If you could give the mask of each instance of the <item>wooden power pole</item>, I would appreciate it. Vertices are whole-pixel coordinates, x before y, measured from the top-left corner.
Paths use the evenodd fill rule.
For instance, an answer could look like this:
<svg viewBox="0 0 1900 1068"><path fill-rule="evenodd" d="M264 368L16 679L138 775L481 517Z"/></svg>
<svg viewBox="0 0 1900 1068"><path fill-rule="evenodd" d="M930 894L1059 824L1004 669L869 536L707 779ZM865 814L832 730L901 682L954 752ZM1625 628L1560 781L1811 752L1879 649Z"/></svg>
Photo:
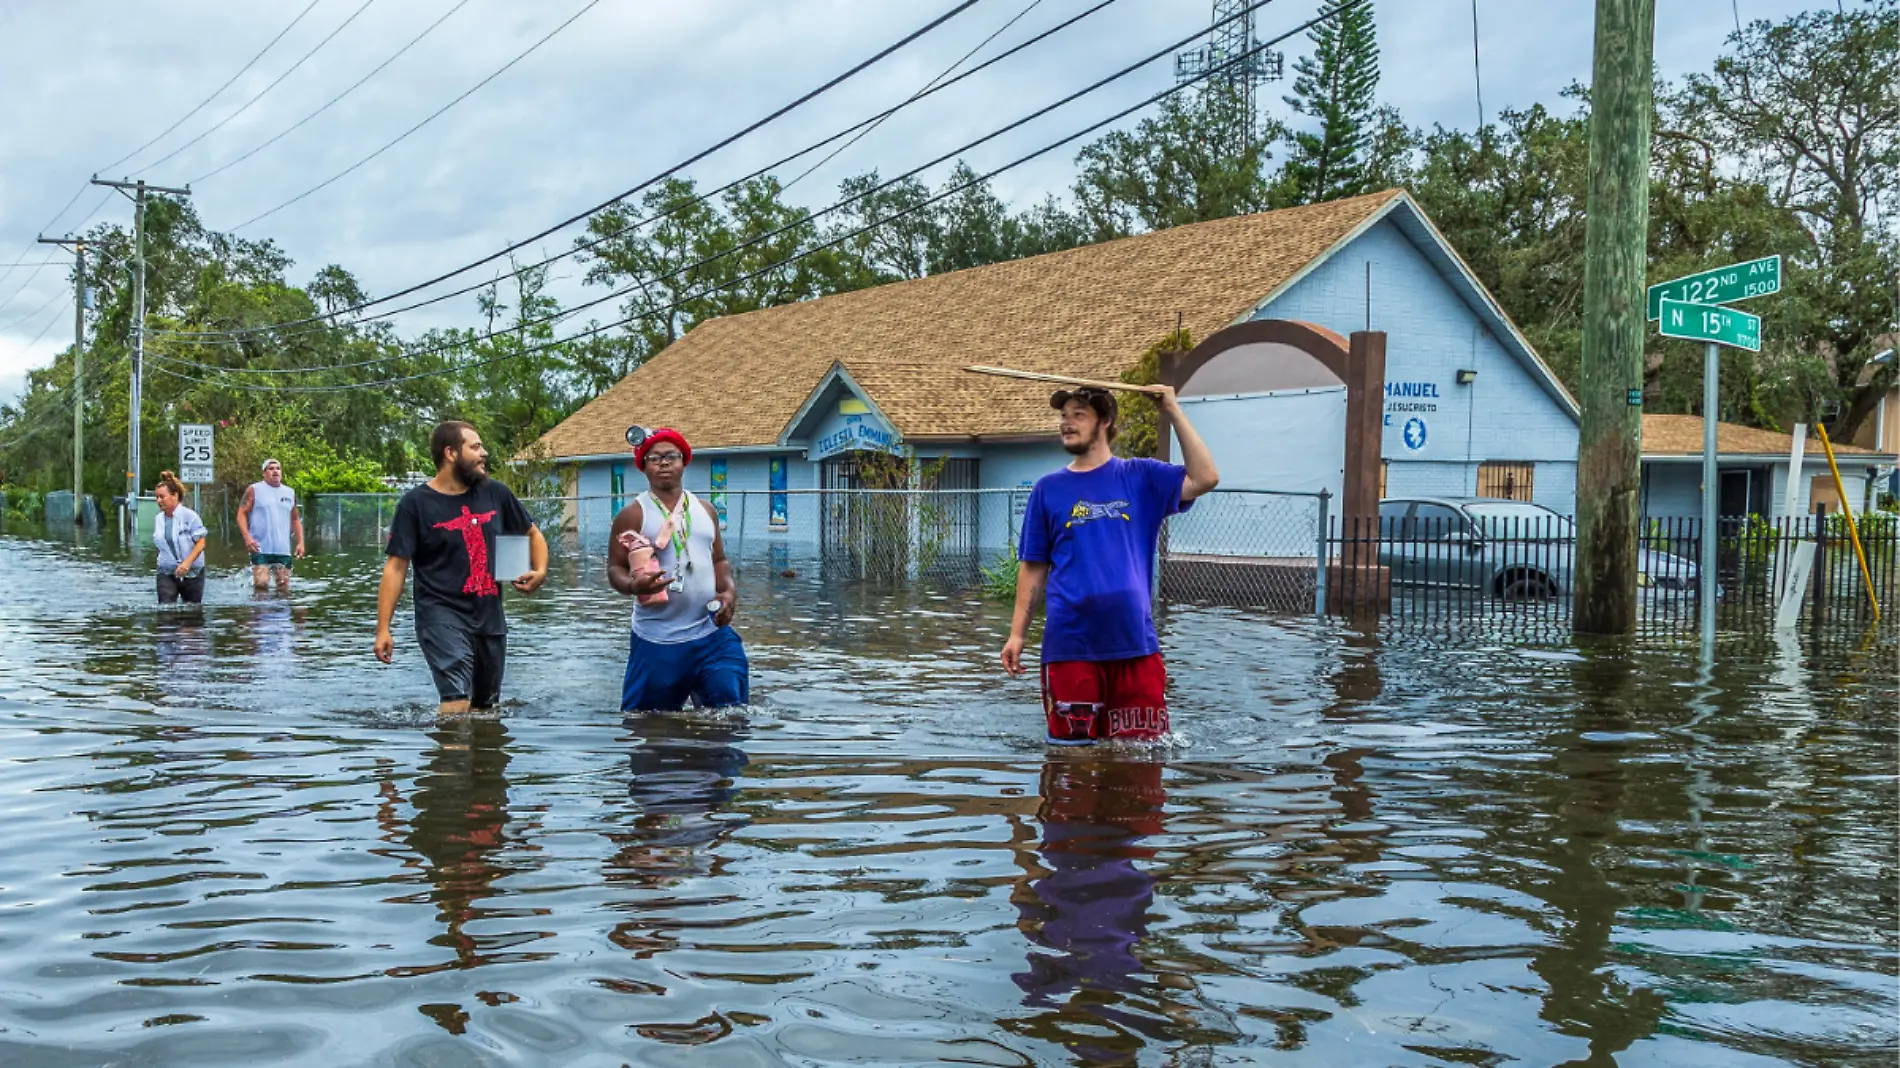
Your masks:
<svg viewBox="0 0 1900 1068"><path fill-rule="evenodd" d="M1648 181L1650 157L1655 0L1597 0L1590 126L1577 497L1578 540L1573 624L1580 633L1620 634L1635 630L1643 369Z"/></svg>

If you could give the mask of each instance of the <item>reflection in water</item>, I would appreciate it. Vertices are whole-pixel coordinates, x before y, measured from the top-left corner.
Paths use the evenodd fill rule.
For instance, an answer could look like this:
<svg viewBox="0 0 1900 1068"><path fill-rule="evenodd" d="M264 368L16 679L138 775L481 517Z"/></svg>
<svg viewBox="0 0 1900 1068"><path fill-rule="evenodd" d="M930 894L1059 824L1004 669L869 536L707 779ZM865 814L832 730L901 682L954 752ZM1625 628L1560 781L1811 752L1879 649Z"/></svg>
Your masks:
<svg viewBox="0 0 1900 1068"><path fill-rule="evenodd" d="M739 745L748 735L744 718L706 713L648 713L627 717L626 726L640 738L629 752L630 780L629 791L634 807L631 830L608 835L619 849L607 863L609 880L658 887L689 876L718 873L712 848L750 820L724 811L739 792L738 780L749 759Z"/></svg>
<svg viewBox="0 0 1900 1068"><path fill-rule="evenodd" d="M423 878L431 885L424 899L434 904L443 931L428 942L451 951L452 959L437 963L388 969L391 976L415 977L449 970L536 959L546 955L506 951L536 936L517 933L487 935L471 931L471 925L488 918L521 915L522 910L483 906L483 902L498 896L496 881L518 869L503 860L503 852L517 837L525 842L528 828L512 828L508 805L509 731L499 719L464 717L442 721L430 734L434 742L409 800L415 809L404 841L420 858ZM428 1004L417 1008L451 1033L462 1034L469 1016L461 1005ZM394 783L384 782L385 815L399 799Z"/></svg>
<svg viewBox="0 0 1900 1068"><path fill-rule="evenodd" d="M1154 858L1155 849L1143 840L1162 831L1165 797L1160 763L1083 757L1079 759L1050 758L1041 771L1039 818L1042 830L1038 853L1046 872L1013 895L1024 934L1046 952L1030 952L1026 970L1013 975L1027 1006L1054 1011L1035 1030L1062 1040L1074 1054L1089 1063L1124 1060L1141 1042L1127 1032L1154 1034L1155 1020L1121 1007L1122 995L1139 992L1150 985L1136 977L1148 970L1136 952L1147 933L1156 879L1136 863Z"/></svg>

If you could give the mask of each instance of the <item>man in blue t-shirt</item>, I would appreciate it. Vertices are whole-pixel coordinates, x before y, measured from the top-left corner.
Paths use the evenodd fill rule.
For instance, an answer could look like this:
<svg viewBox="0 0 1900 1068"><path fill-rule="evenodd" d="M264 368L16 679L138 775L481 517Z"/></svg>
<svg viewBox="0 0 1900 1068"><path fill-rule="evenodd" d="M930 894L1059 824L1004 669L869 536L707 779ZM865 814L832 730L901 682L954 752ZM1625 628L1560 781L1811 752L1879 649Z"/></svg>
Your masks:
<svg viewBox="0 0 1900 1068"><path fill-rule="evenodd" d="M1091 387L1056 391L1050 403L1060 414L1060 438L1073 462L1036 482L1025 511L1019 549L1019 573L1011 633L1001 655L1009 673L1023 674L1021 656L1034 603L1047 587L1041 675L1049 742L1086 745L1102 738L1141 739L1166 735L1169 725L1164 693L1167 678L1151 613L1152 566L1161 522L1216 486L1219 477L1208 448L1187 420L1171 386L1146 387L1158 403L1166 434L1171 424L1186 466L1113 456L1111 445L1117 435L1118 406L1112 391Z"/></svg>

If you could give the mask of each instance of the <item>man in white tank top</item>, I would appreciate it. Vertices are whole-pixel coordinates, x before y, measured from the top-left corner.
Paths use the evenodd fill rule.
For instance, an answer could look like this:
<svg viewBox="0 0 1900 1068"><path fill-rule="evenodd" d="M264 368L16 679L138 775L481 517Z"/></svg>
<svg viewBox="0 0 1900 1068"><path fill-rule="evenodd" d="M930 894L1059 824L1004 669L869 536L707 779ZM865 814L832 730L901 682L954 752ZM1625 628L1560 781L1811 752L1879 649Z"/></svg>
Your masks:
<svg viewBox="0 0 1900 1068"><path fill-rule="evenodd" d="M268 590L271 572L276 572L279 591L287 594L293 559L305 556L304 532L294 490L283 484L282 465L276 459L266 459L262 469L262 480L247 487L237 515L239 529L250 552L255 590Z"/></svg>
<svg viewBox="0 0 1900 1068"><path fill-rule="evenodd" d="M683 488L684 469L690 461L691 447L680 432L662 427L648 435L633 454L649 486L619 513L612 524L608 553L609 585L627 597L667 591L665 603L635 603L622 711L679 711L690 700L701 709L742 706L749 702L749 667L743 644L730 625L736 606L736 593L715 510ZM660 570L648 574L632 570L630 552L651 542Z"/></svg>

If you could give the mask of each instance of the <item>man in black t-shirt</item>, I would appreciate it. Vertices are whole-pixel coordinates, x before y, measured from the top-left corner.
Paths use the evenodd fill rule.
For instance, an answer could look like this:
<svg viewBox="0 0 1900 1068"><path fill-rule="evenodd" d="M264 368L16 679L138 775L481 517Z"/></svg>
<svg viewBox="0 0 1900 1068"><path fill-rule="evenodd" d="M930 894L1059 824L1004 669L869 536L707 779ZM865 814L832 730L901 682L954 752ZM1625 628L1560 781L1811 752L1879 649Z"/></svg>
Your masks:
<svg viewBox="0 0 1900 1068"><path fill-rule="evenodd" d="M509 488L487 477L486 451L476 430L467 423L453 421L441 423L431 435L430 448L438 467L435 478L406 492L396 508L387 548L387 558L379 592L375 655L386 664L393 658L392 617L412 562L416 573L414 600L416 637L435 680L443 716L490 708L498 702L505 664L507 625L492 565L497 535L525 535L529 538L530 570L510 582L517 591L530 594L545 581L549 556L544 538Z"/></svg>

